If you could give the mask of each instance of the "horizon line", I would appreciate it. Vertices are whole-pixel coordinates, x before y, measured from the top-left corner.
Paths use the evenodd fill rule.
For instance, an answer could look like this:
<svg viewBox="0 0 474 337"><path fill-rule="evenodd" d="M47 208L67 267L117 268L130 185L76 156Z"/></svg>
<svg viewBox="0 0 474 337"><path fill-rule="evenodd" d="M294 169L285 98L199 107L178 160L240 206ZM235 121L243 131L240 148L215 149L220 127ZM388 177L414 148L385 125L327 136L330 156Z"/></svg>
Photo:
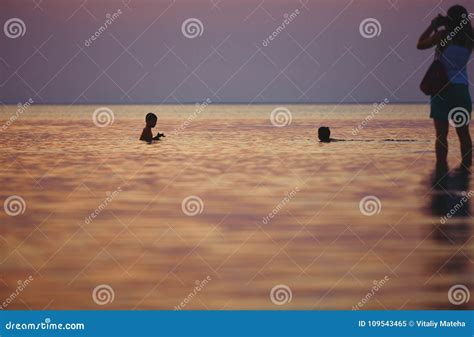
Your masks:
<svg viewBox="0 0 474 337"><path fill-rule="evenodd" d="M383 102L383 100L379 102L370 101L372 102L260 102L256 103L240 102L215 102L207 103L209 105L249 105L247 106L256 105L368 105L379 104ZM58 102L50 103L46 102L30 103L33 105L52 105L50 106L58 105L81 106L108 105L161 105L165 106L170 105L193 105L206 103L206 100L202 101L191 102L161 103L152 102L138 103L107 103L103 102L93 103L78 103ZM429 100L425 102L421 101L408 101L404 102L390 102L385 104L390 105L408 105L412 104L417 105L425 105L429 104ZM16 103L7 103L3 102L3 106L16 106L23 103L20 102Z"/></svg>

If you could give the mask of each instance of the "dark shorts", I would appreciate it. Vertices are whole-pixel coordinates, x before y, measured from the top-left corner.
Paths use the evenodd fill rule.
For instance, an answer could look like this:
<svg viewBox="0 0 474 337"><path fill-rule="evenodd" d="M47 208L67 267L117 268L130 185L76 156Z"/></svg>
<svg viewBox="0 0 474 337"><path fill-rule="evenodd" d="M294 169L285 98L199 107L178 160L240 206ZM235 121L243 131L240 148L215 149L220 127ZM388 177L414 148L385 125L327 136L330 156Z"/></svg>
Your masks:
<svg viewBox="0 0 474 337"><path fill-rule="evenodd" d="M447 121L450 119L448 117L450 112L456 110L461 110L466 111L470 115L472 111L472 104L471 97L469 91L469 86L462 84L451 84L448 88L438 95L436 96L432 96L430 101L431 109L430 117L436 120L443 120Z"/></svg>

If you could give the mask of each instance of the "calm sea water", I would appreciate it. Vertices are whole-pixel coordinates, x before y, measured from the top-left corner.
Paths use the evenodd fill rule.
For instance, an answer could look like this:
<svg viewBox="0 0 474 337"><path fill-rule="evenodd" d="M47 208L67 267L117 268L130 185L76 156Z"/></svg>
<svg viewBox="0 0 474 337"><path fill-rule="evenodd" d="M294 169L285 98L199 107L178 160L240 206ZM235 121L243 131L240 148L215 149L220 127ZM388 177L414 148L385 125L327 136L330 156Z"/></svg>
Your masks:
<svg viewBox="0 0 474 337"><path fill-rule="evenodd" d="M473 287L473 249L469 178L452 172L438 184L433 184L434 154L433 132L427 106L339 106L305 105L285 106L290 112L279 110L273 126L270 114L277 106L112 106L113 124L101 114L94 124L93 113L99 106L33 106L19 113L14 105L0 109L0 142L0 201L6 203L0 214L0 299L9 298L8 309L175 309L297 309L420 309L473 308L471 303L451 297ZM168 135L163 141L149 145L138 141L148 111L159 114L157 130ZM352 140L321 145L316 140L316 128L323 124L331 127L334 138ZM457 139L451 132L450 162L454 168L459 159ZM454 208L454 215L446 221L441 218Z"/></svg>

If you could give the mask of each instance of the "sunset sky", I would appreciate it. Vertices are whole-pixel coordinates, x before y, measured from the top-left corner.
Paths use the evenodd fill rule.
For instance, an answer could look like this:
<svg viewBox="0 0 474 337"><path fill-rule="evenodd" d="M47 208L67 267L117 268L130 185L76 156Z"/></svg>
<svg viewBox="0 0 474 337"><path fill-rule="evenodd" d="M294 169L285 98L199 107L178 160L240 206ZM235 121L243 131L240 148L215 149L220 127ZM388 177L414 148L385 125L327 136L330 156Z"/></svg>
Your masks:
<svg viewBox="0 0 474 337"><path fill-rule="evenodd" d="M94 103L98 104L153 103L195 103L209 99L213 102L265 103L270 102L317 103L372 103L388 99L392 102L427 102L426 97L418 90L418 85L432 58L432 51L419 51L415 48L418 37L436 14L444 12L451 4L460 3L472 11L474 6L467 1L391 0L175 0L117 0L3 0L0 18L3 28L0 38L0 100L5 104L16 104L32 98L36 103ZM190 18L200 20L203 29L195 36L185 36L182 30L183 22ZM6 31L7 20L18 17L24 24L19 36L9 37ZM378 23L374 31L360 32L361 24L366 18ZM115 14L115 20L105 30L101 29L108 15ZM292 20L282 30L278 28L292 12ZM98 37L93 41L85 42L97 32ZM274 32L275 39L264 42Z"/></svg>

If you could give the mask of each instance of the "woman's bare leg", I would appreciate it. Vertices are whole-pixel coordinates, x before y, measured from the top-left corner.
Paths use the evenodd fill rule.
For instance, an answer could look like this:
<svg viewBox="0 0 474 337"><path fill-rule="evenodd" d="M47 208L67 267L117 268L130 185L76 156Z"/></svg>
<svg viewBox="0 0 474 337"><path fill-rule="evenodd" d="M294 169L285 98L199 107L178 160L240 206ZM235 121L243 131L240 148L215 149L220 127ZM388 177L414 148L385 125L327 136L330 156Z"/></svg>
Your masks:
<svg viewBox="0 0 474 337"><path fill-rule="evenodd" d="M447 139L449 128L449 122L442 120L434 120L434 122L436 133L436 143L435 147L436 153L436 165L439 167L447 167L447 163L448 145Z"/></svg>
<svg viewBox="0 0 474 337"><path fill-rule="evenodd" d="M461 166L462 164L463 168L469 169L471 167L472 163L472 142L469 129L469 125L465 125L467 126L463 126L456 128L456 131L460 142L462 161Z"/></svg>

